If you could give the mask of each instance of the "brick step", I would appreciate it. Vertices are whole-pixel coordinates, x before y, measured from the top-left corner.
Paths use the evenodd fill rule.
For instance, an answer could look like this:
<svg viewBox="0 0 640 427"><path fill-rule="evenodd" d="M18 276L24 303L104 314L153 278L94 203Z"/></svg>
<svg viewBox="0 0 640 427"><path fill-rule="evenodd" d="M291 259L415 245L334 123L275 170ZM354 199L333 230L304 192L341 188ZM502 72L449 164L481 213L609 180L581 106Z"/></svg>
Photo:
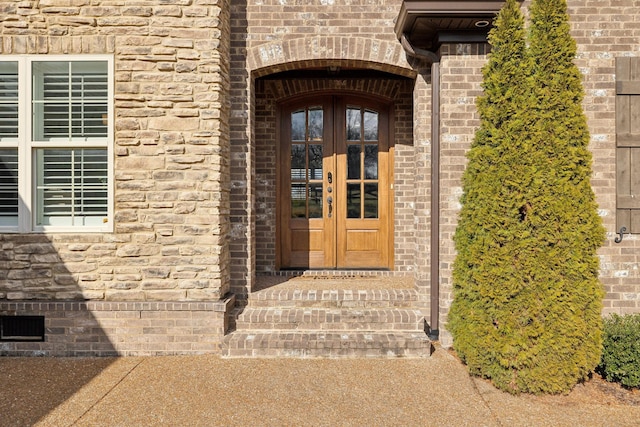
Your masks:
<svg viewBox="0 0 640 427"><path fill-rule="evenodd" d="M242 357L290 357L303 358L396 357L429 357L433 351L433 347L427 336L422 332L329 332L307 331L267 331L263 332L245 331L237 331L225 337L222 347L222 356L227 358Z"/></svg>
<svg viewBox="0 0 640 427"><path fill-rule="evenodd" d="M419 310L411 309L393 309L389 308L373 309L331 309L312 307L247 307L236 321L237 330L281 330L350 331L412 331L416 332L425 331L424 317Z"/></svg>
<svg viewBox="0 0 640 427"><path fill-rule="evenodd" d="M354 290L340 289L336 290L318 289L286 289L270 288L250 294L249 307L311 307L334 308L411 308L418 299L416 290L410 289L366 290Z"/></svg>
<svg viewBox="0 0 640 427"><path fill-rule="evenodd" d="M222 357L428 357L432 352L432 345L425 331L425 320L420 311L416 309L418 298L416 290L407 288L385 289L350 289L312 286L295 288L274 286L250 294L247 307L237 307L235 331L225 337L222 344Z"/></svg>

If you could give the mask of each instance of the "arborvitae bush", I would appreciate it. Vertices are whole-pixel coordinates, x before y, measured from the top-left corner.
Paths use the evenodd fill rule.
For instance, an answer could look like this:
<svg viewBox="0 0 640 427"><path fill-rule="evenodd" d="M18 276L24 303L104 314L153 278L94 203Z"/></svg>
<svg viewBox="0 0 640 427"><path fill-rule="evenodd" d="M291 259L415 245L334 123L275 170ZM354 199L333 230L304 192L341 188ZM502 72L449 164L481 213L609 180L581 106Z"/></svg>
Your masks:
<svg viewBox="0 0 640 427"><path fill-rule="evenodd" d="M603 349L601 361L598 370L607 381L618 382L627 387L640 388L640 314L620 316L615 314L604 320L604 326Z"/></svg>
<svg viewBox="0 0 640 427"><path fill-rule="evenodd" d="M510 258L510 254L518 244L514 229L521 225L518 217L521 204L517 199L520 190L508 181L517 178L521 152L516 141L510 138L510 134L517 135L519 107L524 101L526 83L523 71L525 50L524 18L516 1L508 1L497 17L489 37L493 49L483 70L483 94L477 101L481 122L468 155L469 161L463 175L462 207L455 236L457 255L454 266L454 300L449 313L449 328L453 335L455 349L467 364L472 374L492 377L490 370L500 357L503 331L495 326L495 322L506 325L500 318L500 305L508 302L521 286L520 280L516 273L517 266Z"/></svg>
<svg viewBox="0 0 640 427"><path fill-rule="evenodd" d="M454 299L449 316L449 326L454 338L454 347L473 374L490 378L497 387L510 392L553 393L566 392L595 369L600 357L602 320L600 315L603 293L598 277L597 249L603 242L604 234L590 182L591 156L588 150L589 134L581 104L583 95L580 75L573 61L576 51L575 43L570 36L565 0L534 0L530 9L531 23L527 39L523 17L516 0L508 0L498 16L489 38L492 48L488 63L483 70L483 95L478 102L481 124L468 156L469 162L463 177L462 207L455 237L457 256L454 266Z"/></svg>

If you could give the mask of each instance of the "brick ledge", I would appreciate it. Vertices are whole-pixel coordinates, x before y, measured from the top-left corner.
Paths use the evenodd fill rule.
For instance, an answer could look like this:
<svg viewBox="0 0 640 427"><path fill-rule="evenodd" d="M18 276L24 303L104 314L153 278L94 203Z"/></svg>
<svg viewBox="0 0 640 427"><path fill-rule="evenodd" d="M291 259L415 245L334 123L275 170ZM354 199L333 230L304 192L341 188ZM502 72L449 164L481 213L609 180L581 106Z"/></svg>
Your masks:
<svg viewBox="0 0 640 427"><path fill-rule="evenodd" d="M84 311L88 310L93 311L203 311L226 312L232 307L235 301L235 295L231 294L222 299L217 301L177 301L173 302L169 301L165 302L126 301L122 302L100 301L0 301L0 311L22 311L26 310L47 311Z"/></svg>

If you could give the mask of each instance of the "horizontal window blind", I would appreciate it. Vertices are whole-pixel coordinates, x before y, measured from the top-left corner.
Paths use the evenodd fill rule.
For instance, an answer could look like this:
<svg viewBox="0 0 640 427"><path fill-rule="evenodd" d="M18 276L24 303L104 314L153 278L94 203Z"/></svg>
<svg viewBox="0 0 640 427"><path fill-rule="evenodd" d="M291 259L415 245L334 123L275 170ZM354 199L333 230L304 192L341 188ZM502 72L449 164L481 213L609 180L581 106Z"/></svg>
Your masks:
<svg viewBox="0 0 640 427"><path fill-rule="evenodd" d="M0 63L0 141L7 139L17 139L18 135L18 95L19 91L18 84L18 65L14 62L7 62L5 63Z"/></svg>
<svg viewBox="0 0 640 427"><path fill-rule="evenodd" d="M18 187L18 149L0 149L0 226L17 226L18 222L18 206L19 202Z"/></svg>
<svg viewBox="0 0 640 427"><path fill-rule="evenodd" d="M38 212L38 225L100 225L107 215L108 207L108 189L107 185L108 173L107 149L38 149L37 154L38 182L36 187L38 203L41 208Z"/></svg>
<svg viewBox="0 0 640 427"><path fill-rule="evenodd" d="M113 55L2 55L0 59L0 232L23 232L62 231L100 232L110 230L112 211L112 144L113 130L109 128L113 106Z"/></svg>
<svg viewBox="0 0 640 427"><path fill-rule="evenodd" d="M78 139L105 138L107 134L108 92L108 77L105 63L76 63L72 62L58 63L35 62L34 67L34 97L33 101L34 115L34 140L49 140L61 138L68 139Z"/></svg>

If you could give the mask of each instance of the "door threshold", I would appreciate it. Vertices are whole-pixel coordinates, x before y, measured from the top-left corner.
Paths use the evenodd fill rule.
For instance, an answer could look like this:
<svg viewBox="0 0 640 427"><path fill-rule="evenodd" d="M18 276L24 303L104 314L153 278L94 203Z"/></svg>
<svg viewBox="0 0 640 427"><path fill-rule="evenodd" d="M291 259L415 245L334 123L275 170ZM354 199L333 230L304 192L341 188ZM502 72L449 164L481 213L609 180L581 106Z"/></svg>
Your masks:
<svg viewBox="0 0 640 427"><path fill-rule="evenodd" d="M336 277L334 276L349 277L351 276L356 277L397 276L406 276L409 274L405 272L396 272L386 268L354 268L334 269L320 268L316 269L284 268L276 271L265 273L258 273L257 276L285 276L289 277L308 276L314 277L325 276Z"/></svg>
<svg viewBox="0 0 640 427"><path fill-rule="evenodd" d="M256 286L255 291L263 290L267 288L276 287L280 289L314 289L318 290L327 289L358 290L381 290L404 289L414 289L415 285L414 277L407 275L359 275L349 274L341 275L315 274L302 274L298 275L280 275L256 276Z"/></svg>

